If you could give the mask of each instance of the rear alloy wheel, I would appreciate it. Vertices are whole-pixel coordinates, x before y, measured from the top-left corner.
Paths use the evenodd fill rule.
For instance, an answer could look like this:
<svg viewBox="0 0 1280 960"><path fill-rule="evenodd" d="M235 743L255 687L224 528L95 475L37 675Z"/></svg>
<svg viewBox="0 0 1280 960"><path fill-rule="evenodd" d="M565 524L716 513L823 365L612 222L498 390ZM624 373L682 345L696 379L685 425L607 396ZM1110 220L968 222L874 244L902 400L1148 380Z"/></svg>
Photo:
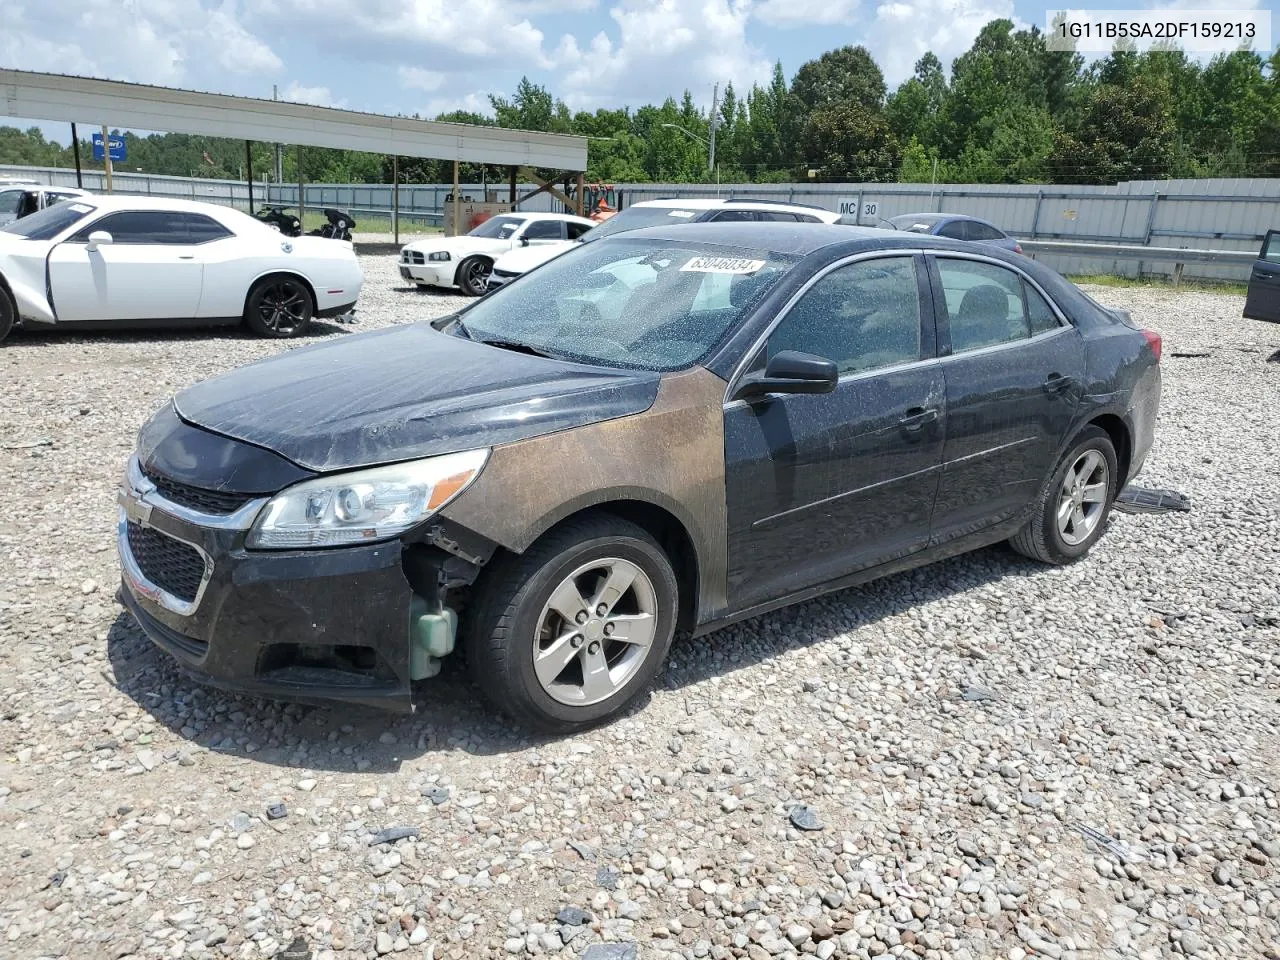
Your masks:
<svg viewBox="0 0 1280 960"><path fill-rule="evenodd" d="M1030 521L1010 542L1014 549L1031 558L1054 564L1064 564L1085 555L1104 532L1112 504L1118 491L1118 466L1113 443L1106 432L1096 427L1089 427L1081 433L1059 464L1048 484L1043 488Z"/></svg>
<svg viewBox="0 0 1280 960"><path fill-rule="evenodd" d="M299 279L286 276L267 277L255 286L248 297L245 320L249 328L260 336L272 338L289 338L301 335L308 327L314 312L314 307L309 290Z"/></svg>
<svg viewBox="0 0 1280 960"><path fill-rule="evenodd" d="M16 325L17 319L16 307L13 298L4 286L0 284L0 342L4 341Z"/></svg>
<svg viewBox="0 0 1280 960"><path fill-rule="evenodd" d="M602 514L569 522L521 555L503 557L488 569L468 626L466 658L474 679L494 705L522 722L548 732L569 732L615 716L646 689L667 654L674 630L678 600L677 580L666 554L646 531L622 519Z"/></svg>
<svg viewBox="0 0 1280 960"><path fill-rule="evenodd" d="M457 283L461 290L469 296L478 297L486 292L488 278L493 265L483 257L468 257L459 265L457 273Z"/></svg>

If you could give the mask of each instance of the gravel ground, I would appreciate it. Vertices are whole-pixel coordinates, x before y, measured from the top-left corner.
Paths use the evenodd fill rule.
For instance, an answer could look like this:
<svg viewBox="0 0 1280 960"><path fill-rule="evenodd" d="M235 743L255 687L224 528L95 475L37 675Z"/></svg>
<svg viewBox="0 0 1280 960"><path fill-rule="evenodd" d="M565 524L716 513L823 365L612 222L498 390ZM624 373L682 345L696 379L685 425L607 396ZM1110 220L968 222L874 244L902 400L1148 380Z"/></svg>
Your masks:
<svg viewBox="0 0 1280 960"><path fill-rule="evenodd" d="M611 726L565 740L534 740L488 711L453 668L431 683L416 717L280 705L207 690L181 678L114 601L113 489L140 422L171 393L196 379L290 347L229 334L67 337L20 335L0 349L0 467L10 483L0 524L0 955L7 957L403 957L470 958L539 955L664 958L921 956L925 958L1280 957L1280 599L1275 571L1280 560L1280 367L1265 360L1280 344L1280 328L1240 320L1240 297L1101 288L1094 293L1165 335L1164 410L1143 482L1188 493L1192 513L1120 516L1089 560L1048 570L994 548L766 616L677 647L655 693L634 713ZM447 312L460 298L402 288L390 256L369 256L358 326L319 325L311 340ZM415 828L399 842L372 843L378 830Z"/></svg>

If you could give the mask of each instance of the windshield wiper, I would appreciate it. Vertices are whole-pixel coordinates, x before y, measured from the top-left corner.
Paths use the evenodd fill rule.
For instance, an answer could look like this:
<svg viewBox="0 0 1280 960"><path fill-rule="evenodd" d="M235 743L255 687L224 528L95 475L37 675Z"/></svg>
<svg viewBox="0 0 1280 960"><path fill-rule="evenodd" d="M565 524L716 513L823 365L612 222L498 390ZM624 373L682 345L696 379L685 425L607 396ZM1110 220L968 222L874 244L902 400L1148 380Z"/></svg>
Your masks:
<svg viewBox="0 0 1280 960"><path fill-rule="evenodd" d="M525 343L501 339L478 339L482 343L494 347L546 358L557 359L554 355L544 350Z"/></svg>

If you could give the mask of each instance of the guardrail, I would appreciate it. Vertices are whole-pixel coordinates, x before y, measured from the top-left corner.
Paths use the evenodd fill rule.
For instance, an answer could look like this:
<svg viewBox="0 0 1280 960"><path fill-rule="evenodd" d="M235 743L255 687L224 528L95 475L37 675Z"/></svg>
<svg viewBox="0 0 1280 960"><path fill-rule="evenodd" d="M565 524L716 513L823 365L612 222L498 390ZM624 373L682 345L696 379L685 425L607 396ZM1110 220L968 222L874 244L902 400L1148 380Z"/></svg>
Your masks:
<svg viewBox="0 0 1280 960"><path fill-rule="evenodd" d="M1023 252L1034 259L1036 253L1072 256L1087 259L1152 261L1174 264L1172 281L1175 288L1179 286L1186 263L1213 263L1223 265L1250 265L1258 259L1257 251L1218 250L1146 246L1134 244L1086 243L1064 241L1020 240Z"/></svg>

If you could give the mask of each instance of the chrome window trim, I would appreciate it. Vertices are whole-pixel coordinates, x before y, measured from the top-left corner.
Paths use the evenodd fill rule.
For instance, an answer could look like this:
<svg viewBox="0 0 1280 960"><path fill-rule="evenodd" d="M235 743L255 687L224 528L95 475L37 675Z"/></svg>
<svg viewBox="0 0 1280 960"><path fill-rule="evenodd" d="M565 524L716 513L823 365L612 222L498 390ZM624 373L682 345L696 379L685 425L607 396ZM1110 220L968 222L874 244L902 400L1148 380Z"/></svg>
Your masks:
<svg viewBox="0 0 1280 960"><path fill-rule="evenodd" d="M949 361L983 355L1042 342L1049 338L1064 335L1069 328L1060 326L1054 329L1042 332L1031 337L993 344L960 352L953 351L944 356L937 358L939 362L945 363Z"/></svg>
<svg viewBox="0 0 1280 960"><path fill-rule="evenodd" d="M837 269L860 261L896 257L911 257L928 252L917 248L888 250L879 250L862 252L845 257L833 262L818 272L787 300L764 330L744 353L729 379L722 403L726 405L736 402L732 394L748 363L758 352L773 332L792 310L797 302L818 282ZM859 376L891 369L886 367L871 371L862 371ZM927 358L897 366L908 366L914 363L923 363L936 358ZM922 302L919 309L925 309Z"/></svg>
<svg viewBox="0 0 1280 960"><path fill-rule="evenodd" d="M197 610L213 573L213 564L211 558L198 544L157 529L156 532L192 548L200 555L204 563L202 577L194 598L189 602L170 593L147 579L138 565L128 542L127 527L131 519L144 527L151 526L140 518L131 517L126 506L122 505L118 511L117 546L123 574L134 591L149 599L178 616L189 617Z"/></svg>
<svg viewBox="0 0 1280 960"><path fill-rule="evenodd" d="M156 486L142 472L139 460L136 454L130 457L127 470L128 495L141 504L158 510L184 522L207 529L237 531L250 529L259 512L271 497L258 497L250 500L230 514L207 514L170 501L161 494Z"/></svg>

